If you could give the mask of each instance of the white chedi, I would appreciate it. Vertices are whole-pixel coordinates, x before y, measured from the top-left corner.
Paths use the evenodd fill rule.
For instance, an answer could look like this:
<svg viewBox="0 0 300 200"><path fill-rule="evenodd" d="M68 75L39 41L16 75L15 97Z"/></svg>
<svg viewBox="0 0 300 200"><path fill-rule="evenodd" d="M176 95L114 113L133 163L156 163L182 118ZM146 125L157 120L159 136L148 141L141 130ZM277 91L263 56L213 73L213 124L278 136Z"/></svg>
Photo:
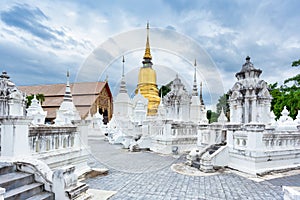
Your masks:
<svg viewBox="0 0 300 200"><path fill-rule="evenodd" d="M297 125L296 120L294 121L289 115L290 112L287 109L285 105L284 108L281 113L281 115L277 123L278 125L276 129L279 130L297 130Z"/></svg>
<svg viewBox="0 0 300 200"><path fill-rule="evenodd" d="M65 93L63 101L56 113L56 118L54 121L56 125L68 125L72 124L72 120L80 120L81 118L73 102L72 97L69 81L69 72L67 72L67 81Z"/></svg>
<svg viewBox="0 0 300 200"><path fill-rule="evenodd" d="M218 123L219 123L223 124L228 122L228 119L225 114L223 108L222 108L221 112L218 118Z"/></svg>
<svg viewBox="0 0 300 200"><path fill-rule="evenodd" d="M164 105L163 104L163 98L161 94L160 103L158 107L158 113L157 111L158 118L163 119L165 119L166 115L166 109Z"/></svg>
<svg viewBox="0 0 300 200"><path fill-rule="evenodd" d="M270 115L270 123L268 123L272 126L276 126L277 124L275 117L276 119L276 117L273 111L271 111L269 115Z"/></svg>
<svg viewBox="0 0 300 200"><path fill-rule="evenodd" d="M237 81L229 92L230 98L229 96L230 114L230 119L232 123L241 123L245 124L250 123L257 123L264 124L269 123L270 119L269 112L270 112L272 96L270 94L268 90L268 85L265 81L260 79L260 76L262 72L260 69L256 69L253 64L250 60L250 57L247 57L245 62L242 67L242 70L236 74Z"/></svg>
<svg viewBox="0 0 300 200"><path fill-rule="evenodd" d="M188 122L190 117L189 112L190 114L190 109L191 97L186 90L184 85L181 80L178 76L178 74L177 74L171 85L171 91L163 97L163 102L166 108L167 114L167 118L171 120L178 121L183 121Z"/></svg>
<svg viewBox="0 0 300 200"><path fill-rule="evenodd" d="M93 115L92 120L91 118L93 124L93 128L103 128L103 117L99 112L99 108L97 105L97 112Z"/></svg>
<svg viewBox="0 0 300 200"><path fill-rule="evenodd" d="M36 98L36 95L34 95L34 97L31 102L31 105L28 107L27 112L27 116L31 116L33 117L32 124L36 125L39 124L43 124L45 123L45 119L47 114L47 111L44 111L40 103Z"/></svg>
<svg viewBox="0 0 300 200"><path fill-rule="evenodd" d="M56 125L68 125L72 124L72 120L79 120L81 119L79 113L76 108L73 102L63 102L60 107L56 114L56 119L54 120Z"/></svg>
<svg viewBox="0 0 300 200"><path fill-rule="evenodd" d="M289 116L289 112L286 107L285 105L284 108L281 113L281 117L279 118L279 122L283 124L284 123L290 123L294 120Z"/></svg>
<svg viewBox="0 0 300 200"><path fill-rule="evenodd" d="M90 120L91 122L92 118L91 114L89 109L87 117L86 116L85 120Z"/></svg>
<svg viewBox="0 0 300 200"><path fill-rule="evenodd" d="M23 92L19 91L15 84L10 80L10 78L4 70L0 76L0 116L24 116L25 114L25 104L26 100L25 95Z"/></svg>
<svg viewBox="0 0 300 200"><path fill-rule="evenodd" d="M133 117L133 121L139 125L142 125L143 123L146 119L147 115L148 99L144 97L144 96L140 94L140 91L138 91L138 94L134 96L133 101L133 106L134 110Z"/></svg>

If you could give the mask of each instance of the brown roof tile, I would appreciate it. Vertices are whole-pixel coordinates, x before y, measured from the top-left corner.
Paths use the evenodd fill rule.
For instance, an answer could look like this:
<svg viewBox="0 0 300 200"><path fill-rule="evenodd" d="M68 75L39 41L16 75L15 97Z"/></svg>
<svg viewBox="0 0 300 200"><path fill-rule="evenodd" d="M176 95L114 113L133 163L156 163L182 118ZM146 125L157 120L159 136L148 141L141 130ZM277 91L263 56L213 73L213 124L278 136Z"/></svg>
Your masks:
<svg viewBox="0 0 300 200"><path fill-rule="evenodd" d="M43 109L47 112L47 118L52 118L52 119L56 117L56 110L58 110L61 103L62 103L65 91L66 84L54 84L52 85L47 85L25 86L18 86L19 89L24 92L28 95L35 94L44 94L45 100L42 105ZM74 104L82 117L84 117L88 112L91 106L92 106L99 94L105 86L106 82L84 82L80 83L76 83L70 84Z"/></svg>

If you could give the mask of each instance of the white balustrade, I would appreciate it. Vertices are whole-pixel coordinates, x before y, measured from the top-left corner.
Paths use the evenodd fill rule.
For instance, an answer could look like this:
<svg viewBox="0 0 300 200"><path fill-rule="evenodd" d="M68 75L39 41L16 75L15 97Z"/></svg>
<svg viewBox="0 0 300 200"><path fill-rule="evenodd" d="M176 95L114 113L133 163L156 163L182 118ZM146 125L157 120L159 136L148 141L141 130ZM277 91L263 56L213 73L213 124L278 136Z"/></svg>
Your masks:
<svg viewBox="0 0 300 200"><path fill-rule="evenodd" d="M30 127L29 132L29 141L30 149L32 153L40 153L70 148L77 147L77 145L75 142L76 138L78 137L78 133L76 127L58 127L52 126L51 128L46 126L40 126L38 127Z"/></svg>
<svg viewBox="0 0 300 200"><path fill-rule="evenodd" d="M266 148L268 149L281 148L292 148L299 147L300 149L300 134L298 133L286 134L288 133L277 133L275 134L265 134L263 137L263 143L264 143Z"/></svg>

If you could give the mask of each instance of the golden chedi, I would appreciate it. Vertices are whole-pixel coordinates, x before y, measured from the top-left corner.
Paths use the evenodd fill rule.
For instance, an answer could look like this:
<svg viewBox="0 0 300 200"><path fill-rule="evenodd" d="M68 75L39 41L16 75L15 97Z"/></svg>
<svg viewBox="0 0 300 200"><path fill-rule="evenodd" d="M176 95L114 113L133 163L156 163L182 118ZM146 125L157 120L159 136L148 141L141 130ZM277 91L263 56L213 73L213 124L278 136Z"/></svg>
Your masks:
<svg viewBox="0 0 300 200"><path fill-rule="evenodd" d="M137 86L136 93L139 91L144 97L148 99L148 108L147 115L156 115L157 113L157 109L160 102L159 92L157 87L156 80L156 73L154 69L152 67L152 61L151 63L152 58L150 50L149 37L149 24L147 24L147 39L145 53L143 59L143 67L140 68L138 78L138 84Z"/></svg>

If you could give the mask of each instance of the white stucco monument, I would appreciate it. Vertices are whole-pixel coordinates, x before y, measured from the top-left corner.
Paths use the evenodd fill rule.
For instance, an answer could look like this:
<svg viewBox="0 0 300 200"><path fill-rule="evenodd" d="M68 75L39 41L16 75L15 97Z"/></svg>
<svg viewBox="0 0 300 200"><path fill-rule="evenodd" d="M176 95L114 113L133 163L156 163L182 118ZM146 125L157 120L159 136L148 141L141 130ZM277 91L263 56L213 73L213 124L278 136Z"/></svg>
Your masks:
<svg viewBox="0 0 300 200"><path fill-rule="evenodd" d="M63 101L60 106L56 113L56 119L54 120L56 125L59 125L72 124L72 120L79 120L81 119L79 113L76 108L73 102L70 86L69 79L69 70L67 73L67 80L66 89Z"/></svg>
<svg viewBox="0 0 300 200"><path fill-rule="evenodd" d="M161 100L157 110L157 114L153 116L147 116L148 99L146 99L138 90L137 93L132 100L127 93L124 71L124 57L123 60L123 69L121 82L119 92L114 100L114 111L113 118L108 125L108 139L111 144L123 144L124 148L130 148L131 150L142 149L149 149L155 152L168 154L176 152L182 152L187 151L196 146L197 140L197 127L199 123L208 123L206 116L206 111L202 97L202 91L200 91L200 98L197 90L196 71L195 67L193 94L191 96L177 74L171 85L171 91L163 97L161 97Z"/></svg>
<svg viewBox="0 0 300 200"><path fill-rule="evenodd" d="M267 83L259 78L263 70L255 68L249 57L247 57L245 64L243 64L241 71L236 74L237 81L229 92L230 116L230 122L228 122L222 110L217 122L205 126L201 124L198 133L198 150L192 152L188 158L191 164L198 167L202 170L208 172L214 171L214 167L227 166L247 173L256 174L260 174L279 169L286 169L300 166L300 134L299 117L294 120L289 116L288 109L284 108L278 121L275 121L274 113L270 110L272 98L268 90Z"/></svg>
<svg viewBox="0 0 300 200"><path fill-rule="evenodd" d="M47 111L44 111L40 103L36 98L36 95L34 95L34 97L31 102L31 104L27 109L27 116L31 116L33 117L32 124L36 125L39 124L43 124L45 123L45 119L47 114Z"/></svg>

